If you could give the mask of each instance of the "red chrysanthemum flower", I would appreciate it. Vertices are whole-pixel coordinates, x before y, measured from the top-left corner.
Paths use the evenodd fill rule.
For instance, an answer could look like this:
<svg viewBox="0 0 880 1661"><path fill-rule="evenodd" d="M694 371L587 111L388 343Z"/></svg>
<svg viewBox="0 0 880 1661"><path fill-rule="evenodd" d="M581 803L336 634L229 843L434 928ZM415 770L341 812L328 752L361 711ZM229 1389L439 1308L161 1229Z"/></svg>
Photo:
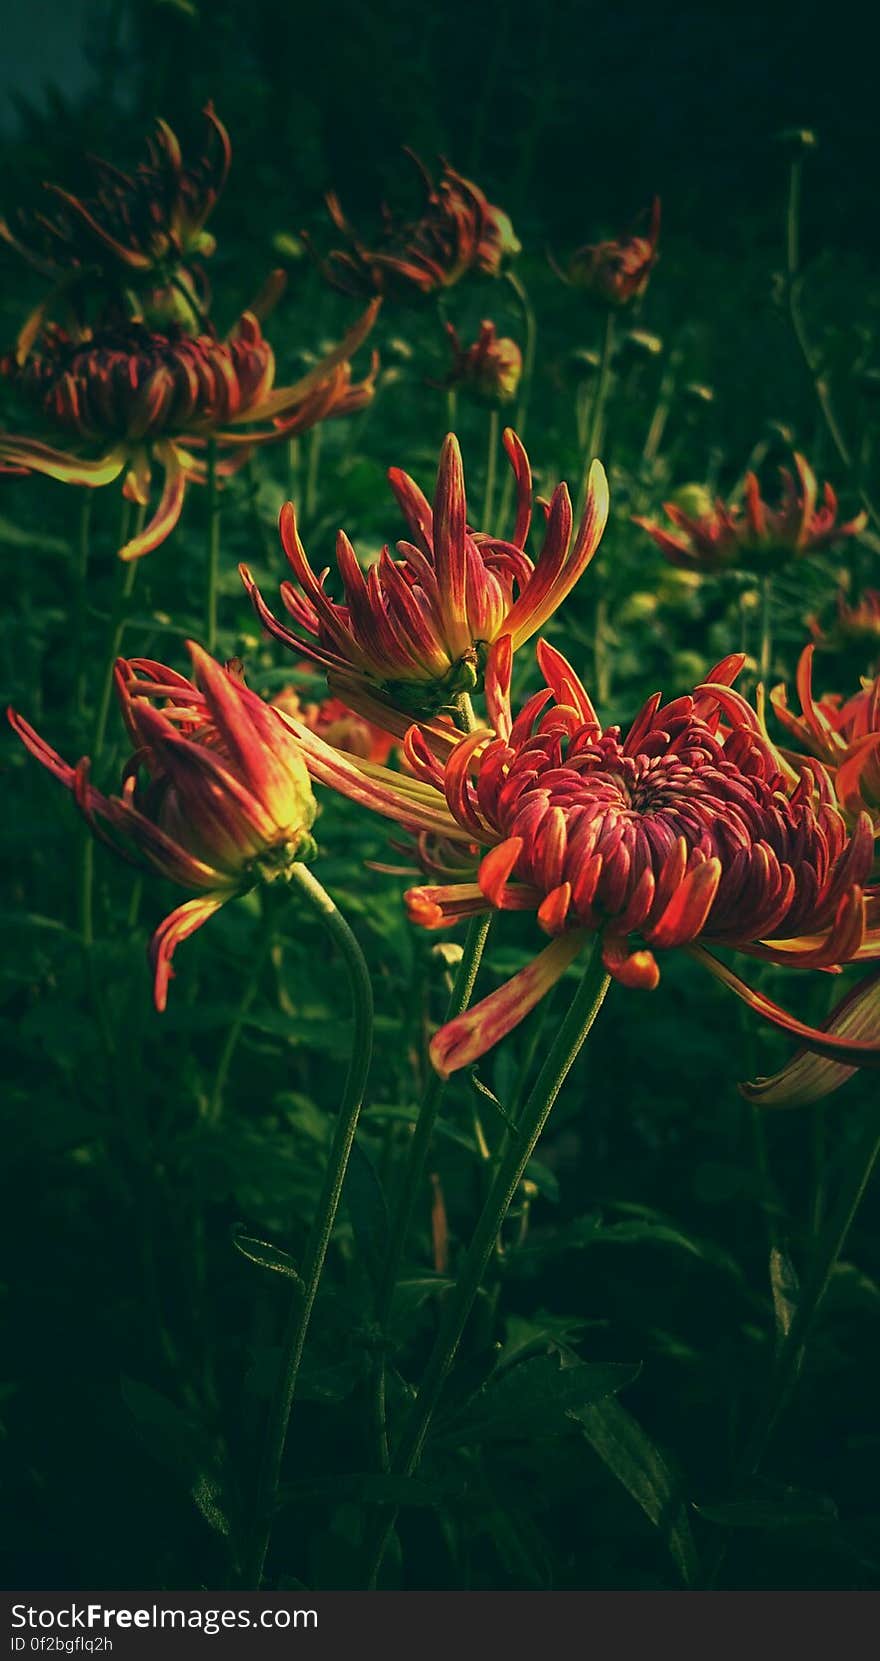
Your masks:
<svg viewBox="0 0 880 1661"><path fill-rule="evenodd" d="M327 195L327 205L335 227L344 236L347 246L317 259L322 273L334 288L353 296L385 295L396 300L408 300L452 286L473 270L495 278L505 262L521 249L507 214L489 202L482 190L443 161L441 176L437 182L416 155L407 150L419 171L424 193L423 205L416 219L402 220L383 207L384 230L373 246L361 239L346 218L334 193Z"/></svg>
<svg viewBox="0 0 880 1661"><path fill-rule="evenodd" d="M794 786L788 785L756 714L730 686L744 659L726 658L694 693L663 706L659 693L649 699L627 733L601 726L586 691L565 659L544 641L537 652L546 683L513 720L509 700L511 644L504 639L493 649L487 671L487 705L496 730L457 737L438 723L422 723L408 732L405 751L417 778L361 770L297 726L313 777L397 821L412 833L486 849L470 880L415 888L406 896L410 915L425 928L445 926L489 909L532 911L554 942L512 980L438 1033L432 1044L433 1063L444 1074L476 1060L527 1014L597 933L605 965L614 978L630 987L652 988L660 978L655 952L682 946L764 1017L827 1059L852 1066L880 1060L880 1018L865 1037L809 1028L741 980L707 948L729 947L792 968L829 968L880 956L880 909L876 895L863 889L871 870L873 837L865 815L849 833L822 768L806 767Z"/></svg>
<svg viewBox="0 0 880 1661"><path fill-rule="evenodd" d="M135 752L124 769L121 795L106 797L91 784L87 759L73 767L62 760L18 713L9 711L11 725L31 753L70 791L93 832L119 852L196 894L163 920L150 944L156 1008L164 1010L174 950L231 898L261 883L283 879L292 864L314 848L309 833L316 809L300 746L281 716L243 683L238 673L220 667L198 646L189 642L195 683L151 659L121 660L117 666L117 692Z"/></svg>
<svg viewBox="0 0 880 1661"><path fill-rule="evenodd" d="M190 322L199 317L203 302L196 273L188 268L187 261L212 254L215 239L204 229L228 177L231 149L227 131L209 103L204 112L207 130L204 148L195 161L186 165L177 137L165 121L158 120L144 160L129 174L103 159L92 159L97 183L93 195L78 197L52 183L44 186L54 200L38 212L18 211L13 226L0 218L0 238L57 285L52 298L62 295L83 322L109 300L118 302L124 315L128 305L122 290L152 284L156 306L161 293L165 319L181 314ZM26 354L49 300L26 326L20 356Z"/></svg>
<svg viewBox="0 0 880 1661"><path fill-rule="evenodd" d="M669 562L680 568L712 574L737 565L770 572L789 561L820 553L863 531L868 519L863 512L850 521L837 524L837 497L829 483L824 484L822 505L817 505L818 487L814 473L802 454L793 456L796 478L786 469L781 469L783 488L780 505L773 509L763 500L756 474L748 472L744 482L744 503L724 503L721 499L694 514L673 499L665 503L663 508L675 529L671 532L650 519L635 516L633 521L648 532Z"/></svg>
<svg viewBox="0 0 880 1661"><path fill-rule="evenodd" d="M812 616L807 621L817 648L821 650L838 651L854 647L865 647L875 661L880 648L880 590L867 588L852 605L840 591L837 598L837 615L831 627L823 628L818 617Z"/></svg>
<svg viewBox="0 0 880 1661"><path fill-rule="evenodd" d="M789 710L785 687L779 684L769 695L778 721L797 739L800 748L822 762L830 775L840 807L851 819L868 812L876 830L880 833L880 676L864 680L859 691L845 701L840 694L826 694L817 700L813 695L812 682L814 647L808 644L799 658L796 682L800 706L799 716ZM796 764L799 759L786 751L787 762Z"/></svg>
<svg viewBox="0 0 880 1661"><path fill-rule="evenodd" d="M607 484L601 464L594 461L583 519L574 539L571 502L565 484L559 484L550 503L542 551L534 565L524 550L531 518L531 474L524 449L510 429L503 440L517 483L518 502L512 539L508 543L468 529L462 460L457 440L450 434L443 445L433 509L413 480L397 468L389 470L389 481L410 527L414 541L399 543L397 561L385 549L366 575L348 539L342 531L337 538L337 561L344 589L344 604L332 600L310 565L298 536L293 505L288 502L281 512L281 539L297 582L282 584L281 597L299 633L279 622L267 608L246 567L240 570L262 624L281 642L328 670L332 690L357 709L371 693L419 713L433 713L460 693L481 686L489 646L502 635L510 636L515 649L539 630L579 580L599 545L608 512Z"/></svg>
<svg viewBox="0 0 880 1661"><path fill-rule="evenodd" d="M447 387L459 389L478 402L494 407L511 402L517 394L523 367L523 358L520 348L512 338L498 336L494 322L485 319L481 324L478 336L471 346L465 348L453 324L445 325L452 349L453 360L450 372L442 384Z"/></svg>
<svg viewBox="0 0 880 1661"><path fill-rule="evenodd" d="M206 474L204 451L208 438L217 445L219 475L235 472L254 449L362 407L372 397L375 368L364 382L352 384L349 357L361 345L375 320L376 301L338 346L294 385L275 387L275 356L253 313L245 313L227 341L207 332L193 339L178 327L162 334L131 323L74 340L56 326L47 326L40 347L21 365L12 355L0 361L0 372L35 404L47 426L74 436L77 448L68 452L32 436L0 433L0 462L81 486L102 487L124 474L123 492L128 500L147 506L154 462L164 471L164 487L152 521L119 552L128 560L151 551L168 536L178 521L188 480L203 484Z"/></svg>
<svg viewBox="0 0 880 1661"><path fill-rule="evenodd" d="M659 197L653 197L647 234L631 234L578 248L571 256L565 269L555 268L564 281L583 290L602 305L616 309L624 308L644 293L657 258L661 210Z"/></svg>

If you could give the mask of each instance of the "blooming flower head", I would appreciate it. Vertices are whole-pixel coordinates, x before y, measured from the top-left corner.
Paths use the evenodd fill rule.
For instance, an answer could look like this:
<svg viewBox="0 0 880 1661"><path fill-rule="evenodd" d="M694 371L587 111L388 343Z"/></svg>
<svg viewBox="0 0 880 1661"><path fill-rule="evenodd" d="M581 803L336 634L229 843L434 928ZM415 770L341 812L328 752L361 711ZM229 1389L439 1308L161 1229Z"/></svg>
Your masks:
<svg viewBox="0 0 880 1661"><path fill-rule="evenodd" d="M644 293L657 258L661 208L659 197L653 198L647 234L632 234L581 247L572 255L565 270L559 273L570 284L583 290L602 305L615 309L623 309Z"/></svg>
<svg viewBox="0 0 880 1661"><path fill-rule="evenodd" d="M880 676L863 680L859 691L846 700L834 692L815 699L812 684L814 646L808 644L799 658L796 682L801 714L796 715L789 709L784 685L777 686L769 695L777 719L797 741L799 748L822 762L830 774L840 808L850 819L867 812L880 834ZM789 763L797 763L798 757L785 753Z"/></svg>
<svg viewBox="0 0 880 1661"><path fill-rule="evenodd" d="M687 486L687 496L664 503L664 509L674 529L669 530L648 519L636 516L634 522L647 530L666 558L680 568L711 574L739 565L769 572L790 561L820 553L861 532L868 521L862 512L849 522L837 524L837 497L829 483L824 484L822 504L818 504L818 488L815 476L802 454L793 454L795 474L781 468L782 494L778 507L772 508L762 498L758 479L752 471L745 475L743 503L716 500L714 505Z"/></svg>
<svg viewBox="0 0 880 1661"><path fill-rule="evenodd" d="M61 759L18 713L9 711L11 724L30 752L69 790L93 831L127 857L152 869L195 894L161 922L150 944L156 1008L164 1010L174 949L231 898L260 884L285 878L294 862L310 853L315 803L299 745L280 716L233 673L217 665L197 644L188 644L196 678L192 682L160 663L140 659L118 662L116 684L123 715L134 746L119 795L105 796L91 784L87 759L72 767Z"/></svg>
<svg viewBox="0 0 880 1661"><path fill-rule="evenodd" d="M80 198L52 183L45 186L53 201L38 213L18 213L14 228L0 219L0 236L44 275L63 285L67 299L82 304L92 296L121 298L122 290L152 284L154 304L159 291L175 316L175 300L184 302L190 317L198 314L197 285L185 262L212 254L215 239L204 229L228 177L231 149L226 130L209 103L203 113L207 127L203 150L194 162L186 164L176 135L164 121L157 120L153 137L148 141L145 159L129 174L98 158L91 163L96 177L94 193Z"/></svg>
<svg viewBox="0 0 880 1661"><path fill-rule="evenodd" d="M488 200L482 190L444 162L437 182L418 158L408 151L418 170L424 193L421 210L413 220L398 219L387 207L383 208L383 230L373 246L361 239L348 221L335 194L328 194L327 205L334 225L346 240L346 248L333 250L318 261L325 278L338 290L356 297L386 295L397 300L411 300L454 285L471 271L498 277L504 264L521 249L508 216Z"/></svg>
<svg viewBox="0 0 880 1661"><path fill-rule="evenodd" d="M654 988L660 976L656 953L682 946L769 1021L800 1038L821 1056L856 1065L880 1058L880 1019L867 1040L809 1028L742 981L706 947L730 947L793 968L827 968L880 955L880 921L876 896L863 890L871 869L873 833L865 815L849 833L822 768L805 767L794 785L788 784L754 711L730 686L745 659L726 658L694 692L664 705L658 693L649 699L625 735L618 727L603 728L583 686L563 656L542 640L537 651L545 683L514 718L510 706L510 641L496 643L487 670L486 695L493 728L457 738L436 723L422 723L407 734L406 751L416 779L359 768L298 728L312 777L391 817L417 836L436 836L484 850L468 880L417 886L406 895L410 916L425 928L442 927L487 910L531 911L553 943L511 981L440 1031L431 1045L434 1064L444 1074L474 1061L522 1019L596 935L606 968L616 980L631 988Z"/></svg>
<svg viewBox="0 0 880 1661"><path fill-rule="evenodd" d="M584 515L576 536L572 539L572 508L566 485L558 485L549 507L542 551L534 564L524 551L531 517L531 475L525 451L509 429L503 439L517 483L518 503L512 541L504 542L468 529L462 459L456 438L449 434L443 446L432 508L414 481L396 467L388 472L391 485L414 539L399 543L396 561L386 548L367 574L363 573L349 539L340 531L337 541L337 560L345 603L333 601L312 569L298 535L293 504L284 505L280 523L282 542L297 583L283 583L280 594L297 630L280 623L267 608L246 567L240 571L261 622L277 639L330 672L331 690L358 709L365 695L381 695L399 707L431 715L461 692L480 688L490 645L505 634L517 648L543 625L582 575L598 547L608 513L607 483L600 462L593 463Z"/></svg>
<svg viewBox="0 0 880 1661"><path fill-rule="evenodd" d="M453 325L447 322L446 327L453 353L452 367L444 383L447 387L460 388L478 402L492 406L508 403L516 397L522 373L523 361L521 350L515 341L508 337L498 337L494 322L483 320L477 338L471 346L465 347Z"/></svg>
<svg viewBox="0 0 880 1661"><path fill-rule="evenodd" d="M45 426L74 440L72 450L61 449L36 437L0 433L0 462L81 486L100 487L124 475L123 495L144 507L149 503L153 463L164 472L164 485L153 519L119 551L123 559L134 559L154 549L176 526L188 481L205 482L205 445L210 438L216 444L220 476L236 471L257 447L306 430L323 419L347 415L372 397L374 372L361 384L352 384L349 357L363 341L375 318L375 302L340 344L294 385L276 387L274 354L253 313L245 313L226 341L208 332L193 338L176 325L163 334L131 322L74 338L53 324L45 328L39 348L20 364L13 355L0 361L0 372L35 405Z"/></svg>
<svg viewBox="0 0 880 1661"><path fill-rule="evenodd" d="M830 628L824 629L816 616L807 620L818 649L835 651L858 647L866 648L875 660L880 650L880 590L869 588L864 590L855 603L850 605L841 591L837 594L837 615Z"/></svg>

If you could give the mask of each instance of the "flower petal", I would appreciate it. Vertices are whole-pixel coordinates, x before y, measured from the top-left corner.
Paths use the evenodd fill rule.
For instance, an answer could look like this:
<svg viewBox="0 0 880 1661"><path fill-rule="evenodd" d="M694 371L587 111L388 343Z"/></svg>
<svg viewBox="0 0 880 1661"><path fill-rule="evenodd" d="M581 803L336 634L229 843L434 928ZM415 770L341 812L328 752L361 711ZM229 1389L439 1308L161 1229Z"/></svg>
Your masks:
<svg viewBox="0 0 880 1661"><path fill-rule="evenodd" d="M818 1101L835 1091L858 1070L855 1066L833 1061L803 1048L784 1069L771 1077L739 1085L741 1093L760 1106L780 1107L802 1106ZM865 1038L880 1032L880 975L875 974L866 978L841 1001L821 1029L853 1039Z"/></svg>
<svg viewBox="0 0 880 1661"><path fill-rule="evenodd" d="M166 917L155 931L149 946L149 957L154 976L154 1004L160 1014L166 1008L168 984L173 975L171 960L178 945L201 927L230 897L228 893L205 895L185 902Z"/></svg>
<svg viewBox="0 0 880 1661"><path fill-rule="evenodd" d="M119 558L126 562L142 557L153 550L166 540L177 524L181 513L187 482L187 475L180 451L172 443L164 443L156 446L155 455L165 469L165 480L161 496L155 513L144 529L119 549Z"/></svg>
<svg viewBox="0 0 880 1661"><path fill-rule="evenodd" d="M524 968L493 993L439 1030L430 1044L430 1060L439 1074L445 1076L475 1061L520 1023L561 977L582 948L587 937L584 931L577 930L559 937Z"/></svg>
<svg viewBox="0 0 880 1661"><path fill-rule="evenodd" d="M750 987L702 946L690 945L684 948L695 959L732 990L759 1015L777 1028L803 1041L806 1048L833 1061L844 1062L857 1066L880 1067L880 1024L869 1035L852 1037L829 1030L813 1028L797 1019L756 989Z"/></svg>

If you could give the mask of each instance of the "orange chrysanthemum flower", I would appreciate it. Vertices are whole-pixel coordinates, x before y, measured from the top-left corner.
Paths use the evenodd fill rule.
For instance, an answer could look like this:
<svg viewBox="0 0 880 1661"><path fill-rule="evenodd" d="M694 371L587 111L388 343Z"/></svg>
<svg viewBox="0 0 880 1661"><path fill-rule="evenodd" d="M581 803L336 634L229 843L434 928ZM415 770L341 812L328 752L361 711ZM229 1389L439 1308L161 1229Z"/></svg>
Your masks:
<svg viewBox="0 0 880 1661"><path fill-rule="evenodd" d="M453 355L452 368L442 385L461 390L477 402L494 407L510 402L516 397L523 369L522 351L511 337L498 336L494 322L483 320L478 335L471 346L465 348L453 324L445 324Z"/></svg>
<svg viewBox="0 0 880 1661"><path fill-rule="evenodd" d="M144 159L130 174L101 159L92 160L97 183L93 195L79 197L52 183L45 186L53 201L38 212L19 211L11 224L0 218L0 238L56 285L51 296L30 319L18 346L23 360L51 303L60 297L81 323L114 301L123 317L129 313L130 299L124 292L135 286L155 321L178 317L190 323L199 318L205 306L197 272L187 262L212 254L215 244L205 227L227 180L231 154L228 134L209 103L204 112L207 129L204 148L194 163L186 164L176 135L164 121L158 119Z"/></svg>
<svg viewBox="0 0 880 1661"><path fill-rule="evenodd" d="M644 293L657 258L661 211L660 198L653 197L647 234L630 234L579 248L571 256L566 267L561 269L553 263L558 275L570 285L584 290L590 297L606 307L623 309Z"/></svg>
<svg viewBox="0 0 880 1661"><path fill-rule="evenodd" d="M840 591L837 598L837 615L830 627L824 629L815 615L807 620L812 635L818 649L834 651L855 647L865 648L875 661L880 648L880 590L866 588L855 603L850 604Z"/></svg>
<svg viewBox="0 0 880 1661"><path fill-rule="evenodd" d="M31 435L0 434L0 462L80 486L101 487L124 475L123 494L143 507L149 504L153 464L164 472L164 485L152 521L119 551L126 561L153 551L169 534L179 519L187 483L206 481L205 445L209 438L217 445L219 475L235 472L254 449L362 407L372 397L375 368L364 382L352 384L349 358L363 342L376 316L376 301L337 347L294 385L275 387L275 356L253 313L245 313L227 341L207 332L193 339L177 326L161 334L133 322L74 339L55 326L46 327L40 347L21 365L12 355L0 361L0 372L35 404L48 428L73 436L76 447L68 452Z"/></svg>
<svg viewBox="0 0 880 1661"><path fill-rule="evenodd" d="M526 452L510 429L503 441L516 479L518 499L513 537L508 543L468 529L462 460L457 440L449 434L442 449L433 508L412 479L398 469L390 469L389 481L410 527L414 541L399 543L397 561L386 548L368 573L363 573L349 539L340 531L337 541L337 561L344 589L344 604L333 600L310 565L298 535L293 505L288 502L281 512L281 539L297 583L283 583L280 593L297 632L274 618L245 566L240 570L261 622L279 641L328 670L332 690L357 709L372 694L415 712L432 714L461 692L477 689L482 683L489 646L504 634L518 647L540 629L579 580L599 545L608 512L607 482L600 462L593 463L584 515L574 539L571 502L565 484L558 485L549 507L542 551L534 564L524 552L532 511L531 476Z"/></svg>
<svg viewBox="0 0 880 1661"><path fill-rule="evenodd" d="M317 259L321 272L332 286L351 296L387 295L392 300L411 300L452 286L472 271L495 277L520 248L507 214L489 202L482 190L443 161L439 182L435 180L417 156L406 150L418 169L424 192L424 202L416 219L402 220L383 207L384 229L373 245L361 239L345 217L336 195L330 192L326 200L335 228L344 236L347 246Z"/></svg>
<svg viewBox="0 0 880 1661"><path fill-rule="evenodd" d="M826 694L816 700L812 686L814 647L808 644L799 658L796 682L801 714L796 715L789 709L784 685L777 686L769 696L778 721L797 739L800 748L823 763L831 778L840 807L852 819L865 812L870 815L876 831L880 834L880 676L863 680L860 690L845 701L840 694ZM797 764L799 758L786 752L787 762Z"/></svg>
<svg viewBox="0 0 880 1661"><path fill-rule="evenodd" d="M283 879L293 863L314 849L309 833L316 809L300 746L281 716L243 683L238 673L220 667L198 645L188 643L195 673L194 683L153 660L119 661L116 688L135 751L124 769L121 794L107 797L91 785L87 759L73 767L62 760L18 713L9 711L11 724L30 752L70 791L92 830L119 852L196 894L169 914L154 933L150 946L156 1008L164 1010L174 950L231 898L261 883Z"/></svg>
<svg viewBox="0 0 880 1661"><path fill-rule="evenodd" d="M763 499L756 474L748 472L744 484L744 503L707 502L695 515L673 499L664 504L664 509L675 530L670 531L650 519L635 516L633 521L648 532L670 563L684 569L712 574L739 565L769 573L787 562L820 553L861 532L868 521L865 512L845 523L837 523L837 497L829 483L824 484L822 505L818 505L818 487L814 473L803 456L797 453L793 456L796 478L786 469L781 470L783 489L780 505L772 509Z"/></svg>
<svg viewBox="0 0 880 1661"><path fill-rule="evenodd" d="M649 699L625 736L616 726L604 730L582 684L564 658L544 641L537 648L545 683L514 719L510 707L510 641L494 646L487 670L486 699L495 730L458 736L439 723L421 723L407 734L406 751L415 779L359 767L295 723L313 778L396 820L414 835L485 850L469 880L414 888L406 898L412 918L426 928L446 926L489 909L531 911L553 943L513 979L439 1032L431 1045L434 1064L444 1074L473 1062L524 1018L596 934L610 975L629 987L652 988L660 978L656 952L682 947L766 1019L838 1066L880 1064L880 1013L873 979L858 1009L872 1015L868 1034L810 1028L745 983L707 948L733 948L791 968L831 968L880 956L880 907L877 895L864 889L871 870L873 838L866 815L849 832L822 769L806 766L794 786L788 785L754 711L730 686L745 659L727 658L695 692L663 706L659 693Z"/></svg>

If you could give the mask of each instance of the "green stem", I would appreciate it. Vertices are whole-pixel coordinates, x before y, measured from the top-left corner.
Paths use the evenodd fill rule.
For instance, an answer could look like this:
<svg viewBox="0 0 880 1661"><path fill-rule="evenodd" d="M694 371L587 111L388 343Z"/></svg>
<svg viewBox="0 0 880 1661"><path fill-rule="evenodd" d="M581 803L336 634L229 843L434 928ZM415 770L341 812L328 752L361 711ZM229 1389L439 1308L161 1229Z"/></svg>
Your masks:
<svg viewBox="0 0 880 1661"><path fill-rule="evenodd" d="M601 350L600 362L585 451L584 466L578 502L578 518L582 515L587 496L590 466L601 444L606 407L611 384L611 376L615 337L615 316L610 308L606 311Z"/></svg>
<svg viewBox="0 0 880 1661"><path fill-rule="evenodd" d="M606 312L597 382L593 401L584 457L584 467L578 499L576 522L583 514L588 492L590 468L602 441L603 427L611 385L613 356L615 340L615 319L610 307ZM606 637L608 609L603 587L601 568L598 563L593 566L592 590L594 601L593 624L593 647L594 681L600 704L608 701L610 694L610 669L606 649Z"/></svg>
<svg viewBox="0 0 880 1661"><path fill-rule="evenodd" d="M222 1114L224 1094L230 1068L251 1006L257 991L262 974L270 955L273 943L272 921L267 908L262 919L261 939L253 958L250 973L246 979L236 1013L229 1027L220 1055L207 1101L205 1116L210 1123L217 1124Z"/></svg>
<svg viewBox="0 0 880 1661"><path fill-rule="evenodd" d="M463 692L458 694L457 701L458 715L459 719L458 723L462 730L467 733L474 732L480 724L475 713L472 700L469 693Z"/></svg>
<svg viewBox="0 0 880 1661"><path fill-rule="evenodd" d="M425 1167L436 1123L445 1095L446 1081L431 1070L417 1118L396 1200L376 1297L376 1320L383 1333L388 1324L401 1262L424 1177ZM444 1025L461 1014L469 1006L491 923L491 914L471 919L444 1018ZM372 1371L371 1410L379 1468L384 1471L388 1466L388 1439L386 1421L386 1358L381 1347L375 1355ZM459 695L459 723L465 731L473 731L477 724L470 696L465 693Z"/></svg>
<svg viewBox="0 0 880 1661"><path fill-rule="evenodd" d="M307 471L304 507L306 521L311 528L317 509L319 474L322 443L322 427L319 423L312 430L309 441Z"/></svg>
<svg viewBox="0 0 880 1661"><path fill-rule="evenodd" d="M765 694L769 692L772 664L772 644L773 582L768 574L761 578L760 590L761 608L761 630L759 668L759 676L764 688Z"/></svg>
<svg viewBox="0 0 880 1661"><path fill-rule="evenodd" d="M217 636L217 593L220 546L220 503L217 476L217 448L215 439L209 439L206 449L206 481L208 500L207 517L205 646L212 655L216 650Z"/></svg>
<svg viewBox="0 0 880 1661"><path fill-rule="evenodd" d="M248 503L254 528L262 555L269 562L273 561L275 550L269 529L260 511L260 473L258 459L252 455L247 465L248 493Z"/></svg>
<svg viewBox="0 0 880 1661"><path fill-rule="evenodd" d="M805 1278L792 1322L778 1355L764 1409L751 1436L743 1461L743 1478L747 1479L755 1475L778 1422L789 1405L800 1374L806 1343L880 1153L880 1111L875 1109L853 1151L838 1198L818 1238L814 1255Z"/></svg>
<svg viewBox="0 0 880 1661"><path fill-rule="evenodd" d="M497 408L493 407L489 413L484 502L483 500L482 527L487 533L491 534L493 527L492 517L494 504L499 426L499 416Z"/></svg>
<svg viewBox="0 0 880 1661"><path fill-rule="evenodd" d="M85 669L86 647L86 626L90 538L93 504L93 495L91 489L85 489L80 512L76 574L75 659L75 707L79 717L84 714L86 678Z"/></svg>
<svg viewBox="0 0 880 1661"><path fill-rule="evenodd" d="M287 498L297 504L299 503L299 492L301 461L301 448L299 436L294 436L288 441L287 462Z"/></svg>
<svg viewBox="0 0 880 1661"><path fill-rule="evenodd" d="M518 436L524 440L525 431L533 379L536 354L537 328L535 312L524 284L514 271L507 271L507 280L519 301L524 329L523 370L520 385L520 393L516 415Z"/></svg>
<svg viewBox="0 0 880 1661"><path fill-rule="evenodd" d="M457 420L457 410L458 404L456 387L449 387L446 392L446 418L447 432L454 433L456 428Z"/></svg>
<svg viewBox="0 0 880 1661"><path fill-rule="evenodd" d="M437 1118L444 1099L447 1081L432 1070L409 1146L406 1165L390 1230L377 1297L377 1320L381 1326L387 1324L400 1264L422 1183L425 1165ZM487 915L473 918L470 923L444 1018L444 1025L464 1012L470 1001L492 918Z"/></svg>
<svg viewBox="0 0 880 1661"><path fill-rule="evenodd" d="M464 1329L508 1211L561 1088L588 1035L606 995L609 982L597 947L592 955L523 1110L516 1132L497 1170L454 1287L445 1304L437 1336L421 1383L390 1465L394 1474L411 1475L416 1469L442 1388L455 1358ZM381 1526L371 1554L368 1585L374 1588L395 1521L394 1513Z"/></svg>
<svg viewBox="0 0 880 1661"><path fill-rule="evenodd" d="M536 317L525 286L515 272L511 270L506 273L506 280L516 296L522 316L524 335L523 368L515 419L515 430L520 438L524 442L535 365L537 333ZM513 473L508 470L502 492L499 515L499 523L502 527L507 523L511 507L514 485Z"/></svg>
<svg viewBox="0 0 880 1661"><path fill-rule="evenodd" d="M99 767L103 751L114 683L115 664L120 650L127 619L128 607L136 577L138 561L120 562L116 577L117 588L112 607L104 676L96 712L89 751L93 771ZM80 932L85 946L90 949L94 942L93 909L94 867L94 839L88 827L84 825L82 831L78 892L78 911ZM129 521L128 504L123 500L120 527L120 547L125 545ZM146 509L140 507L135 532L142 530Z"/></svg>
<svg viewBox="0 0 880 1661"><path fill-rule="evenodd" d="M133 592L139 562L134 560L122 564L118 577L117 594L111 618L111 624L107 646L107 662L92 735L90 753L93 766L97 766L103 750L114 684L114 674L116 661L119 654L127 621L128 603Z"/></svg>
<svg viewBox="0 0 880 1661"><path fill-rule="evenodd" d="M800 302L802 279L800 260L800 210L803 161L798 155L792 162L789 177L785 230L786 248L786 295L791 328L814 393L825 426L841 465L848 475L866 511L876 526L880 530L880 507L873 500L861 478L850 444L843 430L832 399L830 388L809 338Z"/></svg>
<svg viewBox="0 0 880 1661"><path fill-rule="evenodd" d="M344 961L352 996L354 1027L351 1056L333 1136L322 1190L306 1247L301 1284L297 1289L283 1340L281 1365L267 1424L251 1538L245 1554L243 1584L256 1590L260 1587L269 1544L286 1439L308 1329L340 1200L369 1070L372 1046L373 1002L369 971L355 936L329 895L307 867L298 862L291 869L291 880L319 916Z"/></svg>
<svg viewBox="0 0 880 1661"><path fill-rule="evenodd" d="M837 1201L817 1239L813 1256L804 1279L791 1325L775 1357L772 1375L762 1408L737 1469L732 1487L735 1495L757 1475L768 1446L795 1393L805 1355L807 1342L880 1153L880 1111L875 1106L851 1155ZM723 1539L707 1572L706 1589L716 1588L726 1555L727 1543Z"/></svg>

